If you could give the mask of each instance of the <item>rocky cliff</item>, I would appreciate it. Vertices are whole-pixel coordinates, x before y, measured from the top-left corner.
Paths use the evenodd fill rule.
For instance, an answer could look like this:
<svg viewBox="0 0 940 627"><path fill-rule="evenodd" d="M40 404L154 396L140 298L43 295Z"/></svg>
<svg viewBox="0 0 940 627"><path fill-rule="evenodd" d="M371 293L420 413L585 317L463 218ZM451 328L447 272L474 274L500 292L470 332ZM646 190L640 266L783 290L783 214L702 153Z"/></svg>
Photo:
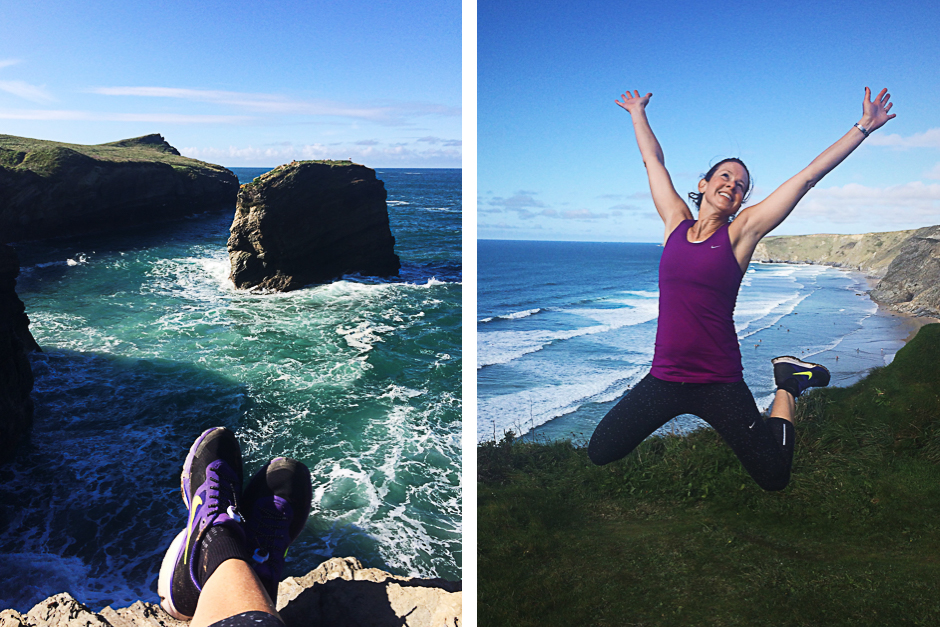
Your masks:
<svg viewBox="0 0 940 627"><path fill-rule="evenodd" d="M20 272L16 252L12 247L0 244L0 460L8 459L12 454L17 443L31 429L33 418L33 403L30 395L33 385L33 377L27 353L39 349L28 328L29 322L24 305L15 292L16 278Z"/></svg>
<svg viewBox="0 0 940 627"><path fill-rule="evenodd" d="M899 252L901 247L913 234L914 230L848 235L823 234L796 236L770 236L761 241L755 250L752 261L779 263L804 263L835 266L860 271L870 276L879 278L885 274L889 265Z"/></svg>
<svg viewBox="0 0 940 627"><path fill-rule="evenodd" d="M222 167L183 157L158 134L106 144L86 146L0 135L0 243L105 231L140 224L171 220L193 213L234 207L239 182L233 173Z"/></svg>
<svg viewBox="0 0 940 627"><path fill-rule="evenodd" d="M286 579L279 585L277 608L287 627L328 627L341 625L347 627L457 627L461 622L462 601L461 584L437 579L426 580L397 577L377 569L365 568L354 558L332 558L303 577ZM93 612L65 592L40 602L24 615L11 609L0 612L0 627L185 627L188 623L175 620L163 612L159 606L139 601L126 608L115 609L108 607L98 613Z"/></svg>
<svg viewBox="0 0 940 627"><path fill-rule="evenodd" d="M940 317L940 225L913 230L857 235L815 235L768 237L759 244L753 257L754 261L785 263L809 263L835 266L861 271L871 277L881 279L870 295L873 300L899 312L921 316Z"/></svg>
<svg viewBox="0 0 940 627"><path fill-rule="evenodd" d="M376 178L374 170L346 161L302 161L283 165L245 185L239 191L235 217L228 242L232 280L239 289L258 288L277 291L297 289L307 284L326 282L350 273L380 276L397 275L401 263L394 251L395 240L390 231L384 183Z"/></svg>
<svg viewBox="0 0 940 627"><path fill-rule="evenodd" d="M898 254L891 263L884 276L870 295L873 300L889 305L896 310L914 315L936 317L940 316L940 226L933 226L916 230L902 245Z"/></svg>

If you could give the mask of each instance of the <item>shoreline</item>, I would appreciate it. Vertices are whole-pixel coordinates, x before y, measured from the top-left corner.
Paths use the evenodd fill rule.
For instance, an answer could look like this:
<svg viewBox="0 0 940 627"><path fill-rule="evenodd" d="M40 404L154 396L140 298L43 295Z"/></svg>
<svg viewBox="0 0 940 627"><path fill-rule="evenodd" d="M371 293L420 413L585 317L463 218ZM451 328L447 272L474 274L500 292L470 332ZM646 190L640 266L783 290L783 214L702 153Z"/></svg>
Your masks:
<svg viewBox="0 0 940 627"><path fill-rule="evenodd" d="M880 281L880 277L875 277L862 273L869 288L867 292L867 296L878 308L876 315L890 316L901 320L903 325L909 329L909 332L903 341L906 345L911 339L913 339L922 327L928 324L936 323L940 323L940 318L924 316L917 316L909 313L898 311L887 305L874 300L870 296L871 290L875 288ZM821 265L819 264L803 264L806 265Z"/></svg>

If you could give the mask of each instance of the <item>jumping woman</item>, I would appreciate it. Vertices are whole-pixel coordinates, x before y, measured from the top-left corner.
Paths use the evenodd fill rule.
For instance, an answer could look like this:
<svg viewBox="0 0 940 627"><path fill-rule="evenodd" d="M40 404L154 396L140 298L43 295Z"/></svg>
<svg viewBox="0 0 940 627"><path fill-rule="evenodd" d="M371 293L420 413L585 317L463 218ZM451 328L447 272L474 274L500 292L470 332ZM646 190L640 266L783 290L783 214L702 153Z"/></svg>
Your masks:
<svg viewBox="0 0 940 627"><path fill-rule="evenodd" d="M659 270L659 318L651 372L626 394L598 424L587 449L594 464L603 465L624 457L656 430L680 414L694 414L709 423L731 447L753 479L765 490L782 490L789 482L793 453L795 399L808 388L827 386L830 376L825 367L788 356L772 359L777 389L770 416L765 422L743 378L743 368L732 316L738 290L758 242L786 219L804 195L863 142L865 138L892 118L890 96L884 88L874 100L866 86L862 117L845 135L761 202L741 210L752 186L749 172L740 159L724 159L711 168L698 184L698 192L688 195L698 207L697 220L675 189L664 163L664 155L644 112L653 94L625 93L617 104L631 114L637 141L647 171L654 204L665 225L665 240Z"/></svg>

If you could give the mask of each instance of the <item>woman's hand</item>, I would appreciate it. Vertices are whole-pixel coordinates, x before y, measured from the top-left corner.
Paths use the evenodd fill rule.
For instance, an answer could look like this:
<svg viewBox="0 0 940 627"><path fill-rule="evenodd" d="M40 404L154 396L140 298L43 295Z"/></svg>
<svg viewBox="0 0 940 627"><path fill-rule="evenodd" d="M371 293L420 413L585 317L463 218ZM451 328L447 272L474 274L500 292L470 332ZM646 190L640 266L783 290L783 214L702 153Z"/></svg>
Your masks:
<svg viewBox="0 0 940 627"><path fill-rule="evenodd" d="M865 96L863 102L863 116L859 123L869 131L873 131L881 127L889 120L897 116L894 114L888 113L894 103L889 102L890 98L887 88L882 89L873 102L871 99L871 92L869 88L865 86Z"/></svg>
<svg viewBox="0 0 940 627"><path fill-rule="evenodd" d="M615 103L632 114L644 110L653 94L647 93L646 95L641 97L638 91L634 89L634 96L628 91L620 97L624 100L622 102L615 99Z"/></svg>

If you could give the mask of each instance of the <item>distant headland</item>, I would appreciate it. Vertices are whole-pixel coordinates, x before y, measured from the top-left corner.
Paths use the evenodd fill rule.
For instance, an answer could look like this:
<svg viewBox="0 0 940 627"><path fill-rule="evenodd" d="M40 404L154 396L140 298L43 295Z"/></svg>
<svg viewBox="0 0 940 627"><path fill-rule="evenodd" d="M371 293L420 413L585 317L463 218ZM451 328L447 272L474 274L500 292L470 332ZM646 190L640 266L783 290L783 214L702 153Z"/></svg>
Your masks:
<svg viewBox="0 0 940 627"><path fill-rule="evenodd" d="M97 145L81 145L4 135L0 135L0 243L4 243L110 231L114 229L177 219L190 214L219 209L234 209L238 186L237 177L224 167L184 157L158 133Z"/></svg>
<svg viewBox="0 0 940 627"><path fill-rule="evenodd" d="M765 238L756 248L752 261L775 263L793 263L826 265L859 271L879 281L870 294L871 299L898 312L917 316L940 317L940 225L911 230L851 235L824 234L795 236L774 236Z"/></svg>

